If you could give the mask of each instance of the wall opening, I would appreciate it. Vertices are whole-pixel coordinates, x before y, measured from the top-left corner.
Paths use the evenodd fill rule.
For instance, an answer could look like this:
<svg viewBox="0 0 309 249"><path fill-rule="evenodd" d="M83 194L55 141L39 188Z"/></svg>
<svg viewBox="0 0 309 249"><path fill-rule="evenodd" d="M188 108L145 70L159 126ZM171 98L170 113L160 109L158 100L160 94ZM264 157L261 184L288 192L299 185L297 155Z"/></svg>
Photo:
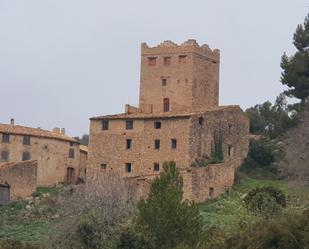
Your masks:
<svg viewBox="0 0 309 249"><path fill-rule="evenodd" d="M9 203L10 199L10 185L8 184L0 184L0 205L3 205Z"/></svg>
<svg viewBox="0 0 309 249"><path fill-rule="evenodd" d="M68 167L67 170L67 183L74 183L75 177L75 169L71 167Z"/></svg>
<svg viewBox="0 0 309 249"><path fill-rule="evenodd" d="M163 108L164 112L169 112L170 108L169 98L164 98L163 101Z"/></svg>
<svg viewBox="0 0 309 249"><path fill-rule="evenodd" d="M211 187L209 189L209 196L210 198L214 197L214 189L215 188Z"/></svg>

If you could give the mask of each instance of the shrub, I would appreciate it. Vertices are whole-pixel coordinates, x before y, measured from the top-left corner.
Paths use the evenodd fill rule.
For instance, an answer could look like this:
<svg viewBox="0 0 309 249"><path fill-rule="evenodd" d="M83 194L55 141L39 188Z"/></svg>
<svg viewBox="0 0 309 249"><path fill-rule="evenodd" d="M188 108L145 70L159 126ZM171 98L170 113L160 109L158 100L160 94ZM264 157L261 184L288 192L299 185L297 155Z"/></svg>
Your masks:
<svg viewBox="0 0 309 249"><path fill-rule="evenodd" d="M202 229L202 219L200 215L198 206L196 204L183 201L183 180L181 175L174 162L164 163L164 170L156 180L151 184L149 196L146 200L141 200L138 205L138 212L137 223L138 229L144 233L145 235L154 239L155 248L172 248L179 244L188 245L193 245L197 243Z"/></svg>
<svg viewBox="0 0 309 249"><path fill-rule="evenodd" d="M258 187L260 188L255 188L249 191L245 198L244 197L244 202L246 207L249 211L257 214L261 214L267 217L269 217L273 215L278 213L282 208L286 206L286 199L284 193L279 189L272 187Z"/></svg>
<svg viewBox="0 0 309 249"><path fill-rule="evenodd" d="M38 249L38 247L27 245L25 245L18 241L12 240L6 240L4 241L0 241L0 249Z"/></svg>

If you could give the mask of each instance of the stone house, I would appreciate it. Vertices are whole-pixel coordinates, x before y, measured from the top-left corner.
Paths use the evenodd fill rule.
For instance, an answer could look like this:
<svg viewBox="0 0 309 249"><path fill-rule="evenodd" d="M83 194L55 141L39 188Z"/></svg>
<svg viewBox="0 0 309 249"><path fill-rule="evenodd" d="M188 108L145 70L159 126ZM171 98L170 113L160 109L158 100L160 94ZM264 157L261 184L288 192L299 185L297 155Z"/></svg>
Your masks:
<svg viewBox="0 0 309 249"><path fill-rule="evenodd" d="M8 163L0 165L0 205L5 204L12 200L16 200L24 198L32 195L32 193L36 191L37 183L37 161L30 160L22 162L14 163Z"/></svg>
<svg viewBox="0 0 309 249"><path fill-rule="evenodd" d="M206 45L199 46L195 40L189 40L179 46L171 41L166 41L155 47L150 47L143 42L141 49L141 76L139 106L137 107L126 105L125 113L121 114L100 116L91 118L88 165L87 171L95 174L113 171L134 182L141 195L146 193L152 180L162 171L164 161L175 161L183 176L184 182L184 194L186 199L202 202L209 198L217 196L233 185L235 172L247 155L248 149L249 121L239 106L218 106L220 53L218 49L212 50ZM214 158L216 153L221 158Z"/></svg>
<svg viewBox="0 0 309 249"><path fill-rule="evenodd" d="M74 139L66 135L64 129L55 128L52 132L47 130L16 125L12 120L11 124L0 124L0 165L9 162L16 162L32 160L37 160L38 164L37 173L37 185L42 186L47 186L62 182L74 183L79 176L81 164L85 162L80 159L80 144Z"/></svg>

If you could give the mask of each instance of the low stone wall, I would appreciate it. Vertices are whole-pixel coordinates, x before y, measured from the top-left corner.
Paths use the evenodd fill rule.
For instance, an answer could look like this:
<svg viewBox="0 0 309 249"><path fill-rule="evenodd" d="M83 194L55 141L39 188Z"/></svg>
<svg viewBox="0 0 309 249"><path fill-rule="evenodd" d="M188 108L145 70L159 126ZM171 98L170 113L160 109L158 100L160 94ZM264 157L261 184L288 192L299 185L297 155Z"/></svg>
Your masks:
<svg viewBox="0 0 309 249"><path fill-rule="evenodd" d="M14 163L0 164L0 184L9 185L10 189L10 200L14 200L21 199L26 197L31 196L32 193L36 191L37 183L37 161L26 161L22 162Z"/></svg>

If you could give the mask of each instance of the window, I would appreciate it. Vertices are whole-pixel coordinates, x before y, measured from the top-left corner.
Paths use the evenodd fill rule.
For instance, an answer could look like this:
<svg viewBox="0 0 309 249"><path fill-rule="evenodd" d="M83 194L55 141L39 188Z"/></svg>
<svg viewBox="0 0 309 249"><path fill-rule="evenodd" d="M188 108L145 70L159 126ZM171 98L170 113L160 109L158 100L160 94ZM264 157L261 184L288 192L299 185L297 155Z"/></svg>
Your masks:
<svg viewBox="0 0 309 249"><path fill-rule="evenodd" d="M102 122L102 130L108 130L109 128L109 120L107 119L103 119Z"/></svg>
<svg viewBox="0 0 309 249"><path fill-rule="evenodd" d="M170 107L169 106L169 98L164 98L163 101L163 108L164 112L169 112Z"/></svg>
<svg viewBox="0 0 309 249"><path fill-rule="evenodd" d="M30 145L31 144L30 141L30 136L24 136L23 139L23 145Z"/></svg>
<svg viewBox="0 0 309 249"><path fill-rule="evenodd" d="M160 171L160 167L159 163L154 163L153 166L153 170L156 171Z"/></svg>
<svg viewBox="0 0 309 249"><path fill-rule="evenodd" d="M9 159L9 151L5 150L1 151L1 160L4 161L8 161Z"/></svg>
<svg viewBox="0 0 309 249"><path fill-rule="evenodd" d="M177 147L177 140L175 139L171 139L171 147L172 149L176 149Z"/></svg>
<svg viewBox="0 0 309 249"><path fill-rule="evenodd" d="M171 57L164 57L164 65L167 66L171 64Z"/></svg>
<svg viewBox="0 0 309 249"><path fill-rule="evenodd" d="M70 148L69 151L69 158L74 158L74 149Z"/></svg>
<svg viewBox="0 0 309 249"><path fill-rule="evenodd" d="M132 171L132 167L131 163L126 163L125 166L125 170L128 174L129 173Z"/></svg>
<svg viewBox="0 0 309 249"><path fill-rule="evenodd" d="M167 79L161 79L162 85L163 87L167 86Z"/></svg>
<svg viewBox="0 0 309 249"><path fill-rule="evenodd" d="M100 166L101 170L106 170L107 168L107 164L105 163L101 163Z"/></svg>
<svg viewBox="0 0 309 249"><path fill-rule="evenodd" d="M233 149L232 145L229 145L228 148L228 155L229 157L233 157Z"/></svg>
<svg viewBox="0 0 309 249"><path fill-rule="evenodd" d="M129 129L133 129L133 120L127 120L126 123L126 129L129 130Z"/></svg>
<svg viewBox="0 0 309 249"><path fill-rule="evenodd" d="M148 65L151 66L155 66L156 64L156 57L148 57Z"/></svg>
<svg viewBox="0 0 309 249"><path fill-rule="evenodd" d="M25 161L30 160L30 153L28 152L23 152L22 159L22 161Z"/></svg>
<svg viewBox="0 0 309 249"><path fill-rule="evenodd" d="M10 139L10 135L8 134L3 134L2 137L2 143L9 143Z"/></svg>
<svg viewBox="0 0 309 249"><path fill-rule="evenodd" d="M154 128L157 129L161 129L161 122L157 121L155 122L154 123Z"/></svg>
<svg viewBox="0 0 309 249"><path fill-rule="evenodd" d="M127 139L126 142L126 149L131 149L132 147L132 139Z"/></svg>
<svg viewBox="0 0 309 249"><path fill-rule="evenodd" d="M179 64L185 64L186 62L186 60L187 56L185 55L180 55L179 58Z"/></svg>
<svg viewBox="0 0 309 249"><path fill-rule="evenodd" d="M203 117L199 117L199 122L198 120L199 124L200 125L201 125L202 127L204 119Z"/></svg>
<svg viewBox="0 0 309 249"><path fill-rule="evenodd" d="M158 139L157 138L154 142L154 148L159 150L160 148L160 140Z"/></svg>
<svg viewBox="0 0 309 249"><path fill-rule="evenodd" d="M231 133L233 125L232 124L228 124L229 135Z"/></svg>

